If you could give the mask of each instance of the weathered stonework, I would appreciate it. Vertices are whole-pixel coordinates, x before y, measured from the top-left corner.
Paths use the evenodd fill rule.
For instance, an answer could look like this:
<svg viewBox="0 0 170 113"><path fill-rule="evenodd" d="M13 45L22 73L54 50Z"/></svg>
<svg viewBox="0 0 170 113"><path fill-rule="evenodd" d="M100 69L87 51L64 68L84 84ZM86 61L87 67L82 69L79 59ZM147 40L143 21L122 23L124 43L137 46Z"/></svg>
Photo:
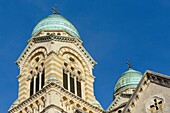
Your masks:
<svg viewBox="0 0 170 113"><path fill-rule="evenodd" d="M170 112L170 107L169 109L170 104L169 99L170 101L170 83L170 77L168 76L153 72L149 71L146 71L146 72L133 95L133 96L129 101L126 107L123 112L124 113L137 113L141 112L145 113L166 113Z"/></svg>
<svg viewBox="0 0 170 113"><path fill-rule="evenodd" d="M17 63L20 69L20 74L18 77L19 85L19 89L17 103L14 103L9 110L9 113L33 112L37 113L41 113L66 112L73 113L78 109L83 112L96 113L102 113L103 109L99 106L97 107L92 104L96 100L94 94L93 85L95 76L94 78L92 71L93 67L96 63L83 47L82 42L74 37L58 36L54 34L42 35L42 31L41 34L37 35L29 40L26 48L17 61ZM77 90L75 87L75 94L70 92L70 84L68 87L69 89L65 89L63 86L63 69L66 71L64 72L69 74L68 75L78 80L81 84L81 98L77 96ZM45 84L43 87L42 82L42 75L44 70L45 77L44 80ZM39 90L37 93L37 81L39 81ZM33 89L30 88L32 83L34 85ZM76 88L77 83L74 83ZM30 93L31 89L33 94ZM55 79L55 81L52 80Z"/></svg>
<svg viewBox="0 0 170 113"><path fill-rule="evenodd" d="M43 19L39 25L35 28L32 37L29 39L28 44L16 62L20 68L20 72L18 78L19 84L18 97L14 103L13 103L8 112L11 113L169 113L170 111L170 92L170 77L158 73L147 71L146 72L141 80L142 75L140 72L133 70L129 63L129 70L124 73L120 78L117 83L114 90L114 99L113 101L106 111L104 111L100 104L96 99L94 93L94 87L93 85L95 77L93 75L93 69L96 63L83 46L79 35L77 31L71 23L63 17L57 14L48 16L44 21Z"/></svg>

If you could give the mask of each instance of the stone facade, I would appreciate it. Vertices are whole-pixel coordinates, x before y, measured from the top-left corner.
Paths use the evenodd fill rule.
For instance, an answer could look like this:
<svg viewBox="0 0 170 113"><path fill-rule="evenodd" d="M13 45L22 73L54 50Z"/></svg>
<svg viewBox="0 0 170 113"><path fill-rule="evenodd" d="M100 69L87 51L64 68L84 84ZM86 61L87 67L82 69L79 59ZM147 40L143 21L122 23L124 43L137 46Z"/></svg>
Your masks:
<svg viewBox="0 0 170 113"><path fill-rule="evenodd" d="M93 59L88 53L83 46L79 36L78 38L71 32L66 31L74 28L66 19L64 22L71 25L66 29L50 30L48 24L47 18L45 22L47 30L41 30L34 35L29 39L28 44L21 55L17 61L20 71L18 78L19 84L18 98L16 100L12 105L8 112L11 113L170 113L170 101L170 77L149 71L146 72L141 81L140 80L141 73L132 69L130 69L124 73L122 77L116 86L116 89L114 93L114 100L105 112L100 104L96 99L94 93L94 89L93 85L95 77L93 75L93 69L96 63ZM62 19L63 17L54 15L49 17L53 19L58 18ZM61 20L60 25L61 29L63 24ZM41 27L43 28L40 24L37 28ZM76 35L79 34L75 30ZM141 82L138 84L139 80Z"/></svg>
<svg viewBox="0 0 170 113"><path fill-rule="evenodd" d="M157 73L150 71L146 71L146 72L144 76L140 82L136 90L133 95L133 96L129 101L125 109L124 108L124 113L137 113L141 112L146 113L169 113L170 111L170 101L169 103L170 97L170 77L168 76Z"/></svg>
<svg viewBox="0 0 170 113"><path fill-rule="evenodd" d="M46 113L46 112L50 113L57 112L67 112L71 113L76 110L80 110L83 112L95 113L99 113L103 112L102 106L98 106L94 105L96 101L94 94L93 84L95 76L94 78L92 71L95 62L83 47L81 41L73 37L67 37L69 34L67 36L57 35L57 32L43 36L46 32L44 31L33 37L29 40L28 45L17 61L17 63L20 69L20 75L18 76L19 84L19 89L17 103L13 104L8 113L25 112L30 112L30 113L34 111L36 113L41 112ZM68 76L68 89L63 88L63 70ZM76 79L81 83L81 97L77 96ZM74 80L75 92L71 92L69 79L71 76ZM34 79L34 84L33 93L30 97L30 85L32 79ZM39 81L39 91L36 91L36 84L37 74L40 74ZM43 70L45 75L44 82L45 82L44 86L40 86L43 84L41 82ZM66 32L62 33L66 35Z"/></svg>

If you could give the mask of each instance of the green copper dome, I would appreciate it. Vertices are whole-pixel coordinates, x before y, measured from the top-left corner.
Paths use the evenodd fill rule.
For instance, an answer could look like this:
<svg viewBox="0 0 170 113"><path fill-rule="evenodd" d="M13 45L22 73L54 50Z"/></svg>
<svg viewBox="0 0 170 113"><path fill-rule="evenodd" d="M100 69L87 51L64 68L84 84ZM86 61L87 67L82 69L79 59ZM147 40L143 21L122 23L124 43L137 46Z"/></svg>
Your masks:
<svg viewBox="0 0 170 113"><path fill-rule="evenodd" d="M132 68L128 68L130 69L122 74L122 75L117 82L114 89L114 92L116 92L120 90L126 88L124 89L129 88L136 88L140 81L142 77L142 73L139 72L132 69Z"/></svg>
<svg viewBox="0 0 170 113"><path fill-rule="evenodd" d="M58 14L54 14L50 15L43 19L37 24L33 30L32 35L33 36L37 34L39 32L45 30L60 30L68 32L68 33L77 38L80 39L80 38L79 34L77 30L71 22L70 22L62 16Z"/></svg>

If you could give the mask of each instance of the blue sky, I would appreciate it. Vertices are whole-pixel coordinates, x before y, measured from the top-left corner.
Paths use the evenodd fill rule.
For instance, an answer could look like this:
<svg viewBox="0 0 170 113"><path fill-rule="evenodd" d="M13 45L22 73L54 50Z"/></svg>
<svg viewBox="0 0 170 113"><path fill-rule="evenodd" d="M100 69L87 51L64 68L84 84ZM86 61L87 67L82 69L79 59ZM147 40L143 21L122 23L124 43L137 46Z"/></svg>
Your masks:
<svg viewBox="0 0 170 113"><path fill-rule="evenodd" d="M100 102L104 109L106 109L112 101L113 90L116 82L120 75L127 70L126 61L130 57L133 68L143 73L147 70L150 70L165 74L170 75L170 24L170 0L93 0L89 1L85 0L1 0L0 3L0 70L1 74L0 85L0 113L6 113L10 106L17 97L18 89L18 84L17 77L19 73L19 70L15 62L25 47L29 38L30 38L32 30L37 23L43 18L50 14L52 14L51 7L57 7L61 15L62 15L73 23L78 30L84 43L83 44L86 49L98 63L94 69L94 75L96 76L95 83L95 95L99 102Z"/></svg>

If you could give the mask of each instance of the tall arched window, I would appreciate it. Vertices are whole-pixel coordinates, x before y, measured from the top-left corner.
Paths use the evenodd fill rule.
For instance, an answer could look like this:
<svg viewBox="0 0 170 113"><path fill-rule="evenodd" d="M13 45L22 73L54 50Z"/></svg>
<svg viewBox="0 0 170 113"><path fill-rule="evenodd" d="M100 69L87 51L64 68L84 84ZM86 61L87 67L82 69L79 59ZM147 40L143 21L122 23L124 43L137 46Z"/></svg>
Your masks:
<svg viewBox="0 0 170 113"><path fill-rule="evenodd" d="M73 57L69 57L69 59L68 59L64 62L63 77L63 87L72 93L80 97L82 97L82 80L80 79L82 75L82 70L81 72L78 66L78 63L76 61Z"/></svg>
<svg viewBox="0 0 170 113"><path fill-rule="evenodd" d="M43 60L44 62L42 55L40 55L32 59L31 63L30 61L30 66L29 66L31 70L30 72L32 79L31 77L30 84L30 96L31 96L37 92L41 89L42 89L45 83L45 72L44 65Z"/></svg>
<svg viewBox="0 0 170 113"><path fill-rule="evenodd" d="M39 80L40 76L39 78L39 72L36 78L36 92L39 91L39 82L40 84Z"/></svg>
<svg viewBox="0 0 170 113"><path fill-rule="evenodd" d="M41 76L41 87L42 89L45 83L45 69L43 69Z"/></svg>
<svg viewBox="0 0 170 113"><path fill-rule="evenodd" d="M30 84L30 96L32 96L34 91L34 78L32 78Z"/></svg>
<svg viewBox="0 0 170 113"><path fill-rule="evenodd" d="M74 84L75 81L73 77L71 76L71 72L70 75L70 91L75 94L75 82Z"/></svg>
<svg viewBox="0 0 170 113"><path fill-rule="evenodd" d="M31 96L37 92L41 89L42 89L44 85L44 81L45 81L45 74L44 74L44 69L42 73L39 73L37 75L32 77L31 81L30 81L30 96ZM41 81L41 82L40 82ZM41 84L40 84L41 83Z"/></svg>
<svg viewBox="0 0 170 113"><path fill-rule="evenodd" d="M66 72L65 71L64 69L63 72L63 87L68 90L68 76Z"/></svg>
<svg viewBox="0 0 170 113"><path fill-rule="evenodd" d="M82 97L81 90L81 82L77 80L79 79L77 78L76 77L77 87L77 96Z"/></svg>
<svg viewBox="0 0 170 113"><path fill-rule="evenodd" d="M66 73L63 69L63 87L68 90L71 90L69 91L75 94L77 94L77 96L81 97L82 96L81 91L82 93L81 88L81 83L78 79L78 78L73 77L71 73Z"/></svg>

